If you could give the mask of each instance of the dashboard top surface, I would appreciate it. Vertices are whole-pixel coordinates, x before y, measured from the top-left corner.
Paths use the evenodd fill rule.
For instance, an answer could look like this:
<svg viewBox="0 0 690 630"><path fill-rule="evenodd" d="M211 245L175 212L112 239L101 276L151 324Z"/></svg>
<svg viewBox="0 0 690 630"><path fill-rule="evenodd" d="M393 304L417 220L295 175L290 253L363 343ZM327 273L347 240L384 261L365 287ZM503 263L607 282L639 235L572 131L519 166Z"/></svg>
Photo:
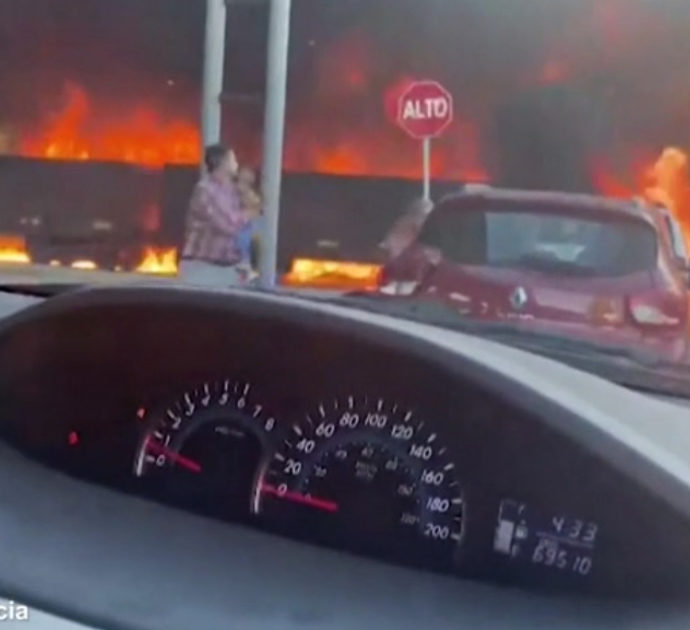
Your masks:
<svg viewBox="0 0 690 630"><path fill-rule="evenodd" d="M57 296L31 309L23 310L0 321L0 335L20 322L37 318L50 318L62 312L97 305L137 304L142 300L152 304L188 303L200 308L222 308L278 318L287 317L315 327L325 326L332 328L356 326L361 337L403 347L410 353L429 358L460 374L471 372L476 381L491 384L498 374L505 379L503 392L508 399L519 402L527 396L544 409L544 419L558 430L594 452L671 503L684 514L690 516L690 428L684 408L628 389L555 361L505 345L451 330L328 303L323 300L306 299L293 296L235 289L210 292L195 288L169 288L154 284L150 286L93 288Z"/></svg>
<svg viewBox="0 0 690 630"><path fill-rule="evenodd" d="M690 611L686 606L636 603L565 596L546 596L395 567L198 517L82 482L45 468L0 443L0 501L0 544L6 553L0 572L0 593L54 613L74 617L103 628L227 628L229 619L242 628L438 628L486 627L505 628L686 629L690 624ZM0 337L27 321L47 320L71 309L118 303L181 303L292 318L316 327L342 327L361 337L405 346L410 354L432 351L433 360L458 373L471 371L475 379L489 381L505 376L507 398L531 398L558 430L594 452L674 506L681 513L690 515L687 419L682 407L636 394L554 362L478 338L328 304L287 297L231 291L216 294L185 290L125 288L93 290L62 296L0 322ZM94 575L100 578L99 588L94 588Z"/></svg>

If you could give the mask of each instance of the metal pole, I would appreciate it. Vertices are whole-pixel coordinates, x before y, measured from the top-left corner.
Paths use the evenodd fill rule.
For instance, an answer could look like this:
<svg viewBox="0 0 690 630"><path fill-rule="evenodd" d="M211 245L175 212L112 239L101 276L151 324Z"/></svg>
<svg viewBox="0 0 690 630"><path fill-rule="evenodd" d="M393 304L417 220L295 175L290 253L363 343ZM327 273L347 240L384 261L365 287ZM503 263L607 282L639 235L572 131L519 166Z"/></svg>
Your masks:
<svg viewBox="0 0 690 630"><path fill-rule="evenodd" d="M271 0L268 38L268 61L267 65L262 174L262 193L264 202L263 237L261 242L260 283L262 287L269 288L276 284L277 251L283 154L284 129L285 119L291 0Z"/></svg>
<svg viewBox="0 0 690 630"><path fill-rule="evenodd" d="M221 142L221 122L222 118L221 97L223 90L226 24L226 0L206 0L206 22L204 54L202 98L202 139L204 147Z"/></svg>
<svg viewBox="0 0 690 630"><path fill-rule="evenodd" d="M423 199L426 201L430 200L430 165L431 143L431 139L427 137L423 139L422 147L423 157Z"/></svg>

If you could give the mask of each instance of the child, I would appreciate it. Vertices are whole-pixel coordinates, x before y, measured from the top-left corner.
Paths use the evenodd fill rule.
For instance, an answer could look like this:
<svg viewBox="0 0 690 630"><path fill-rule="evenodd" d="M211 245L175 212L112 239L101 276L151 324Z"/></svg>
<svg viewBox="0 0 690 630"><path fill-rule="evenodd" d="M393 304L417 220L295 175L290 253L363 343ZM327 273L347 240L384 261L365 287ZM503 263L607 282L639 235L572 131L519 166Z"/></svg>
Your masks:
<svg viewBox="0 0 690 630"><path fill-rule="evenodd" d="M252 250L257 221L261 213L261 198L254 188L255 178L254 172L249 167L241 167L237 175L237 186L248 221L246 225L237 236L237 242L241 255L240 270L244 272L246 282L255 279L256 275L252 265Z"/></svg>

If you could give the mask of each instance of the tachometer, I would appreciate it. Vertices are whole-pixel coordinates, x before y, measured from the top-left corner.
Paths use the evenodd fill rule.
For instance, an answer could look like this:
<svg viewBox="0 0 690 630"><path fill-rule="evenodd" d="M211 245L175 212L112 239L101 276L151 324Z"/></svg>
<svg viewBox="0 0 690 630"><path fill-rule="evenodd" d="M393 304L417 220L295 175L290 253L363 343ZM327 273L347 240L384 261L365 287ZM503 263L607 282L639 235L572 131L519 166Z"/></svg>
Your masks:
<svg viewBox="0 0 690 630"><path fill-rule="evenodd" d="M250 384L237 381L226 380L204 383L199 387L184 393L170 405L154 411L146 418L147 423L135 460L134 473L153 485L153 491L160 497L196 510L223 517L237 517L250 512L250 498L262 457L273 448L272 435L276 428L276 421L252 396Z"/></svg>
<svg viewBox="0 0 690 630"><path fill-rule="evenodd" d="M318 407L300 423L294 425L284 444L266 464L255 490L254 509L270 523L292 535L298 535L331 545L386 557L434 565L450 562L463 533L464 508L462 491L446 449L436 433L427 428L424 421L408 410L380 399L357 398L350 396Z"/></svg>

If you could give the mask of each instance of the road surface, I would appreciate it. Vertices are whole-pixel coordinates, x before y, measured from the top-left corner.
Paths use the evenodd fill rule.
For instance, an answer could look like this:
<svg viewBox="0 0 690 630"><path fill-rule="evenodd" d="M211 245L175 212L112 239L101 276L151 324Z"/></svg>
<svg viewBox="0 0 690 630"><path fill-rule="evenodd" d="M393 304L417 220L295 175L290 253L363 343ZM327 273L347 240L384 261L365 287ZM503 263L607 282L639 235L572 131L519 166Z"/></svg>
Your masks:
<svg viewBox="0 0 690 630"><path fill-rule="evenodd" d="M50 284L82 284L115 285L157 282L174 284L179 282L178 277L152 274L75 269L66 267L54 267L45 265L0 263L0 285L16 284L27 285ZM297 291L301 294L317 297L326 297L340 295L340 291L316 289L296 289L290 286L289 291Z"/></svg>

